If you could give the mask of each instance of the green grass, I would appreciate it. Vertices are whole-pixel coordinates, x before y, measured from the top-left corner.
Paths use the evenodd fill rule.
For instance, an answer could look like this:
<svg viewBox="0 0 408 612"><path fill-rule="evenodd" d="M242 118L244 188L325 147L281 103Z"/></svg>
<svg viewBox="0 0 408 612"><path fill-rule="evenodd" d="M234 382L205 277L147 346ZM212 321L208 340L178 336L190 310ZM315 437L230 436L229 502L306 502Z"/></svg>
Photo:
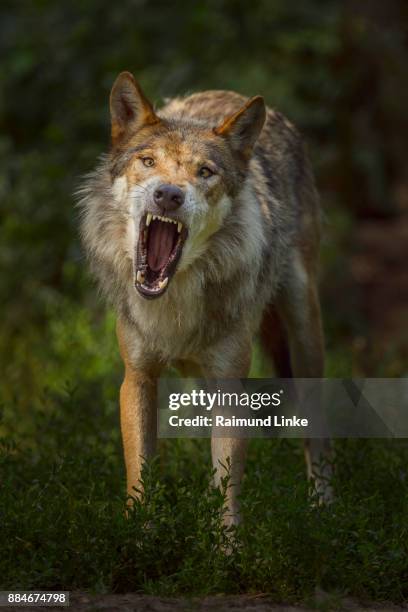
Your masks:
<svg viewBox="0 0 408 612"><path fill-rule="evenodd" d="M97 386L88 385L66 394L49 393L46 411L35 410L29 435L19 432L18 423L5 416L8 435L2 440L0 516L1 528L0 589L87 589L102 592L142 591L157 594L193 594L251 592L269 592L280 601L303 601L312 595L316 586L336 594L351 594L361 598L400 601L408 596L408 484L407 480L408 450L405 445L384 441L342 441L337 443L336 500L330 507L320 508L310 503L301 447L297 441L251 441L242 497L243 521L230 554L225 554L227 535L221 524L223 494L209 486L211 474L208 440L185 440L161 441L160 456L145 471L145 503L138 504L128 520L124 516L124 470L116 405L105 401Z"/></svg>

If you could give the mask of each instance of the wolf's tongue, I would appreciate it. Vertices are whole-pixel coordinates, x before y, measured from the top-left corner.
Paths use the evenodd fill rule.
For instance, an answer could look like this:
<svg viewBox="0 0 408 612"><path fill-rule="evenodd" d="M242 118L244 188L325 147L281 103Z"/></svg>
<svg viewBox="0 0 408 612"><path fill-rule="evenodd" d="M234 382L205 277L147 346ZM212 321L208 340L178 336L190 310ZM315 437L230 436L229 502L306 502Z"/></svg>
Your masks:
<svg viewBox="0 0 408 612"><path fill-rule="evenodd" d="M174 239L177 231L177 227L174 223L163 222L159 220L153 220L150 225L148 234L147 255L147 261L150 268L154 271L159 271L167 262L173 249Z"/></svg>

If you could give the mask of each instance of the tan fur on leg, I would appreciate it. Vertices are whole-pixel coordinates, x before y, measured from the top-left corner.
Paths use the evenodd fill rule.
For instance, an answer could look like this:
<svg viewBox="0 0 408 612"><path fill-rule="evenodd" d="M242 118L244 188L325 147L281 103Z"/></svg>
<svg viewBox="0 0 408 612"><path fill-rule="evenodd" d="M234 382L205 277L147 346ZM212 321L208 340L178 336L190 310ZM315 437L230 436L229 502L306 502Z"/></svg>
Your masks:
<svg viewBox="0 0 408 612"><path fill-rule="evenodd" d="M224 522L226 526L237 525L240 521L239 497L241 488L241 481L245 465L247 446L247 440L238 438L221 438L213 436L211 440L212 461L215 472L214 480L215 486L221 486L222 478L229 474L229 481L226 496L226 510L224 516ZM205 373L208 378L246 378L249 372L251 359L251 344L249 339L229 338L219 344L216 348L206 355Z"/></svg>
<svg viewBox="0 0 408 612"><path fill-rule="evenodd" d="M120 392L120 411L122 436L127 476L127 495L134 497L139 494L134 489L140 489L141 485L140 481L142 468L144 461L151 459L155 452L157 433L157 378L160 370L156 367L135 368L130 362L128 352L121 333L120 325L118 325L118 337L121 355L125 364L125 377ZM129 498L130 506L132 502Z"/></svg>
<svg viewBox="0 0 408 612"><path fill-rule="evenodd" d="M140 479L143 462L153 457L156 447L156 380L151 378L144 372L134 372L127 369L120 393L120 406L121 428L127 475L127 493L132 496L136 495L135 488L140 489Z"/></svg>
<svg viewBox="0 0 408 612"><path fill-rule="evenodd" d="M224 516L224 523L226 526L237 525L240 521L239 497L241 489L241 481L244 471L247 447L247 439L231 438L224 438L212 437L211 442L211 447L213 467L216 470L214 478L214 483L216 487L221 487L223 477L229 474L229 482L226 494L226 510Z"/></svg>

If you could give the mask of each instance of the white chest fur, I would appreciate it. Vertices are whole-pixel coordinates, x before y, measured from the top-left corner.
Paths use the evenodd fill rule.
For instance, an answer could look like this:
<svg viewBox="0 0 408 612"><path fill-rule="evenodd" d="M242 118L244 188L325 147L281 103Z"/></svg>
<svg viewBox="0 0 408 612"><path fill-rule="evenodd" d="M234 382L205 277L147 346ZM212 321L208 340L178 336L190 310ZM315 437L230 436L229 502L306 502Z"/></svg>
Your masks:
<svg viewBox="0 0 408 612"><path fill-rule="evenodd" d="M197 349L197 342L199 335L199 331L205 323L205 318L202 279L189 272L173 279L172 283L165 295L156 300L147 300L140 296L133 289L129 294L128 303L131 317L135 322L135 347L138 353L152 353L158 355L166 362L176 359L182 359L191 357Z"/></svg>

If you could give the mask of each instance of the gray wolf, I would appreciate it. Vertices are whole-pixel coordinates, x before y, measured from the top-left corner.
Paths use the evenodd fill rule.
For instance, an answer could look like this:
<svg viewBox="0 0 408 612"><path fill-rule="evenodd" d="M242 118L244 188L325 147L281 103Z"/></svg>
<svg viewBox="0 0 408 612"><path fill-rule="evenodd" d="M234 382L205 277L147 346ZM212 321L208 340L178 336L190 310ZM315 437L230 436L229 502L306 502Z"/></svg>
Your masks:
<svg viewBox="0 0 408 612"><path fill-rule="evenodd" d="M309 160L298 132L283 115L266 107L260 95L249 99L231 91L208 91L170 100L157 112L131 74L123 71L114 83L110 97L112 147L91 175L86 178L81 189L81 232L90 263L103 293L117 312L117 335L126 373L120 392L121 425L129 496L134 496L139 483L143 461L152 457L156 446L156 381L167 365L175 365L182 374L210 378L248 377L253 337L260 332L265 352L273 359L278 377L323 377L324 347L317 283L321 211ZM227 495L226 524L236 524L239 519L238 498L246 451L246 440L212 438L212 455L216 484L220 484L228 460L230 464L230 484ZM321 458L329 458L330 448L327 440L307 440L305 447L307 470L323 499L331 492L317 466Z"/></svg>

